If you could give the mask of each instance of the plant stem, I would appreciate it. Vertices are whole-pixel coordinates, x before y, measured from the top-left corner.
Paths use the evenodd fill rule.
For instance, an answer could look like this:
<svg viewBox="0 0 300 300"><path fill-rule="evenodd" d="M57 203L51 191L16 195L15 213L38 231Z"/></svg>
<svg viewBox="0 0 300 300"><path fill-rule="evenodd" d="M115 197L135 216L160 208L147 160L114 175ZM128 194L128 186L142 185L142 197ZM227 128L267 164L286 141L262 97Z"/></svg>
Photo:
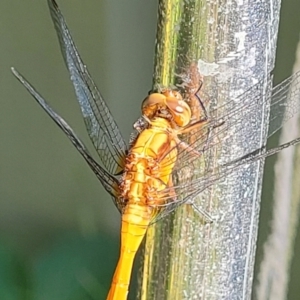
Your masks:
<svg viewBox="0 0 300 300"><path fill-rule="evenodd" d="M235 159L266 143L268 108L263 95L268 95L270 88L270 73L274 66L280 2L276 0L270 1L260 1L250 0L246 3L236 0L231 1L179 0L160 0L159 4L154 79L154 86L180 86L193 105L195 98L194 94L199 86L201 76L205 76L201 99L209 114L212 109L227 103L233 98L244 93L256 83L260 82L247 98L239 97L239 101L249 101L249 97L261 97L261 108L247 113L247 117L233 116L240 121L225 120L236 134L231 135L230 139L226 139L211 151L206 152L203 159L193 166L199 170L216 165L219 158ZM257 234L263 163L257 162L239 169L204 191L195 201L196 205L218 219L211 224L193 210L190 205L183 205L170 215L149 228L147 236L139 299L179 299L250 299L252 284L255 250Z"/></svg>

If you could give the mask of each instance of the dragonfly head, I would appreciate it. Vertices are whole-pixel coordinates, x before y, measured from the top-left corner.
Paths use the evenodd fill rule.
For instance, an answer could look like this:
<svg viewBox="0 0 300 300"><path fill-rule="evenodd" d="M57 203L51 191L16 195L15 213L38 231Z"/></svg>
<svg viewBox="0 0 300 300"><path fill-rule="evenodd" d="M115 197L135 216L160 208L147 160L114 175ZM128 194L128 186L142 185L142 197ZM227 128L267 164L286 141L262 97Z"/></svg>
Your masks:
<svg viewBox="0 0 300 300"><path fill-rule="evenodd" d="M166 89L160 93L155 93L151 94L143 101L142 106L142 114L151 119L156 116L162 116L166 118L170 119L175 122L176 126L183 127L189 124L191 120L191 110L189 106L183 99L180 93L176 91L170 89Z"/></svg>

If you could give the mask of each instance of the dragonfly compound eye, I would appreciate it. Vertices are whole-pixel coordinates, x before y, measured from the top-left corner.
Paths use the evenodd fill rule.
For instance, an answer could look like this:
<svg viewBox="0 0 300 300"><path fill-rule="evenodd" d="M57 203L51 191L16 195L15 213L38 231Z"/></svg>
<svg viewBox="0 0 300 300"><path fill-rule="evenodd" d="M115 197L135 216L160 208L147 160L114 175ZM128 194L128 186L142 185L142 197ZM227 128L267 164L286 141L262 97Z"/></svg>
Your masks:
<svg viewBox="0 0 300 300"><path fill-rule="evenodd" d="M173 119L173 120L179 127L183 127L187 125L188 125L191 120L191 110L188 104L180 98L176 97L174 97L175 95L172 97L168 97L166 100L166 104L172 115Z"/></svg>
<svg viewBox="0 0 300 300"><path fill-rule="evenodd" d="M166 97L163 95L159 93L153 93L146 97L142 103L142 112L144 116L146 116L151 119L157 112L160 107L164 107L166 106L165 101L166 101Z"/></svg>
<svg viewBox="0 0 300 300"><path fill-rule="evenodd" d="M164 109L167 109L172 117L172 119L176 124L177 126L182 127L186 126L190 122L191 118L191 111L189 106L186 102L182 100L182 96L179 92L168 89L160 93L154 93L150 95L143 101L142 106L142 111L143 115L151 119L153 117L158 113Z"/></svg>

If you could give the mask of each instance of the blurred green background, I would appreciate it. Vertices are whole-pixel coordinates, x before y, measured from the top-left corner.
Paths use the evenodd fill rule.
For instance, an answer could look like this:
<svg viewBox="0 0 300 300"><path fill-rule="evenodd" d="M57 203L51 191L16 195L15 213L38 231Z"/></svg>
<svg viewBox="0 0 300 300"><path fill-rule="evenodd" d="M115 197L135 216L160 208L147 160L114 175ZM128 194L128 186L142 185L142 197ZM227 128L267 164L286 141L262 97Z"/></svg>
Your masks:
<svg viewBox="0 0 300 300"><path fill-rule="evenodd" d="M0 299L10 300L19 299L104 299L108 290L118 256L120 216L109 197L87 165L64 135L11 74L10 67L14 66L32 83L58 113L63 116L88 146L92 150L67 72L62 59L46 1L36 0L1 0L0 5L0 139ZM106 100L126 139L130 134L133 121L139 116L140 103L147 93L151 89L157 8L158 1L95 1L66 0L58 2L83 59ZM300 19L300 4L298 0L283 1L275 78L277 82L290 74L294 60L296 45L299 39ZM262 254L262 244L269 230L268 225L271 217L272 195L268 188L272 183L272 159L268 160L261 218L258 251L258 262ZM299 277L300 242L298 238L295 250L290 287L289 299L299 299L300 287L297 281ZM270 140L274 146L277 137Z"/></svg>

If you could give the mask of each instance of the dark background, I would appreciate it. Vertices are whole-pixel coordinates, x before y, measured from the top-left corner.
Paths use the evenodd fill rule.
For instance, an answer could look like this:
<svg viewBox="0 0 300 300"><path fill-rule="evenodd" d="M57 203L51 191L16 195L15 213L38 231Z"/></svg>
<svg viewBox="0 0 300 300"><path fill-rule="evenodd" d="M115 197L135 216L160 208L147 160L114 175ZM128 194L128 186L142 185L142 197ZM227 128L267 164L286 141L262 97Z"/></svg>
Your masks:
<svg viewBox="0 0 300 300"><path fill-rule="evenodd" d="M89 147L93 149L86 132L78 105L62 59L46 1L30 0L1 0L0 5L0 160L0 299L104 299L108 289L118 255L120 215L94 175L69 141L11 74L10 67L14 66L32 83L58 113L63 116ZM58 2L83 59L106 100L126 139L130 134L133 121L140 115L140 103L151 88L156 24L157 1L85 1L74 0ZM300 4L299 0L287 1L283 0L275 76L276 83L291 74L300 30ZM262 244L267 236L272 209L271 190L274 158L267 161L259 234L258 261L262 254ZM295 257L292 264L289 299L299 299L299 256L300 242L298 237L295 248ZM270 140L272 145L276 144L276 136Z"/></svg>

